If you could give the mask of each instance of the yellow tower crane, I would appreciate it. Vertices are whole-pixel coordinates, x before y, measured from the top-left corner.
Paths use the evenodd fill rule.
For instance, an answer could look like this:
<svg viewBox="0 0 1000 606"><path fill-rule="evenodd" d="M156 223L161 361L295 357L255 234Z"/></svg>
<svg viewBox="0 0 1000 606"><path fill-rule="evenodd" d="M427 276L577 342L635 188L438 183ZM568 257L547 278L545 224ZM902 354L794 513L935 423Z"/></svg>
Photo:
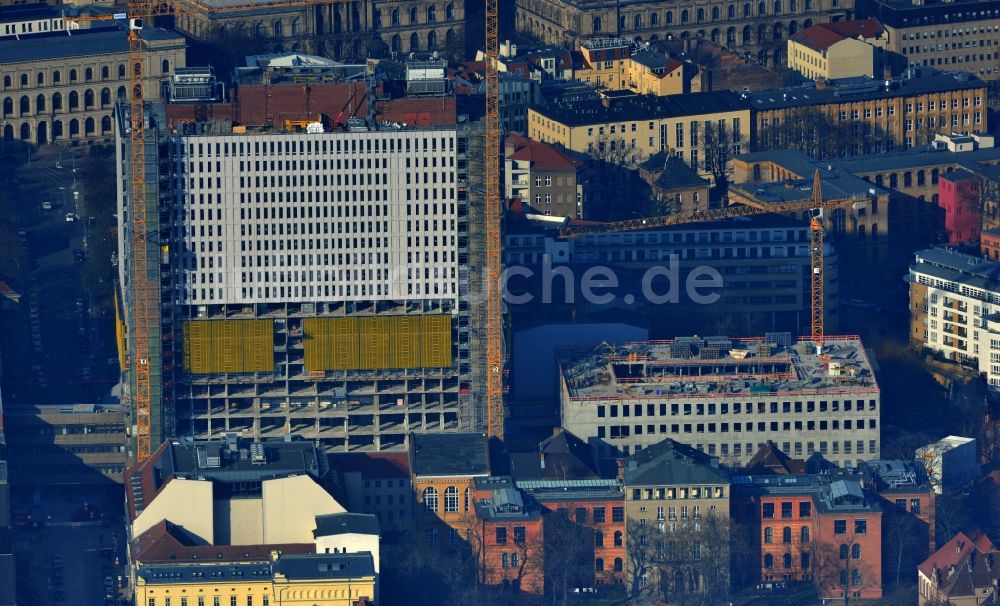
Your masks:
<svg viewBox="0 0 1000 606"><path fill-rule="evenodd" d="M750 216L771 213L789 213L810 211L811 216L809 225L811 270L811 338L817 349L817 355L821 355L824 342L824 308L825 304L824 283L824 229L822 223L822 212L824 208L835 207L853 201L849 199L823 199L819 169L814 173L811 197L807 199L775 203L764 201L741 192L730 191L731 202L738 203L723 208L664 216L615 222L563 227L559 235L564 238L574 238L590 234L610 233Z"/></svg>
<svg viewBox="0 0 1000 606"><path fill-rule="evenodd" d="M500 195L499 170L501 132L499 119L498 70L499 53L498 20L498 0L485 0L485 59L486 93L485 154L484 162L485 186L484 207L486 227L486 273L488 284L486 307L486 322L487 352L486 367L487 379L486 408L487 416L486 423L487 435L501 439L504 435L504 374L501 275L502 268L501 247L501 220L502 208Z"/></svg>
<svg viewBox="0 0 1000 606"><path fill-rule="evenodd" d="M160 16L181 16L202 13L227 13L251 10L293 8L294 7L347 2L351 0L278 0L257 2L242 0L217 4L211 1L203 3L193 0L173 0L139 1L132 0L128 3L125 12L93 16L67 17L65 20L78 22L120 20L129 22L129 120L131 189L128 203L128 214L131 230L131 284L134 295L132 301L131 356L128 362L135 368L135 391L131 395L135 411L136 439L136 461L141 462L149 458L154 448L151 438L151 379L149 335L155 318L154 307L159 304L159 292L152 292L148 275L151 263L159 263L158 259L151 259L148 248L150 236L147 226L146 205L140 200L146 191L144 133L144 95L143 90L144 70L141 31L144 20Z"/></svg>

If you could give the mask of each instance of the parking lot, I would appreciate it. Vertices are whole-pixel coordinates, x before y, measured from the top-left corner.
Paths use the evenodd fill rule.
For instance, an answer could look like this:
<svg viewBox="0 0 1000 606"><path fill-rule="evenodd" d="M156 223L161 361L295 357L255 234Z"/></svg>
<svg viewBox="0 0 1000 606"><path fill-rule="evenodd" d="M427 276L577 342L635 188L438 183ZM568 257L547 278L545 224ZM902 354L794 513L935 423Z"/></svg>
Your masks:
<svg viewBox="0 0 1000 606"><path fill-rule="evenodd" d="M23 297L17 309L0 316L0 348L3 352L5 401L10 405L18 404L98 402L118 380L118 370L114 347L114 330L109 301L95 301L85 270L88 263L110 263L111 259L91 259L88 253L88 230L94 223L86 213L86 191L81 182L84 153L81 149L65 150L50 147L30 156L25 152L4 155L0 160L0 183L5 189L17 222L19 240L26 247L28 260L25 277L13 285Z"/></svg>
<svg viewBox="0 0 1000 606"><path fill-rule="evenodd" d="M118 606L129 588L120 586L118 577L127 578L123 533L120 522L121 510L121 488L106 489L61 487L42 490L15 490L12 503L15 519L13 542L18 568L18 593L22 603L43 606Z"/></svg>

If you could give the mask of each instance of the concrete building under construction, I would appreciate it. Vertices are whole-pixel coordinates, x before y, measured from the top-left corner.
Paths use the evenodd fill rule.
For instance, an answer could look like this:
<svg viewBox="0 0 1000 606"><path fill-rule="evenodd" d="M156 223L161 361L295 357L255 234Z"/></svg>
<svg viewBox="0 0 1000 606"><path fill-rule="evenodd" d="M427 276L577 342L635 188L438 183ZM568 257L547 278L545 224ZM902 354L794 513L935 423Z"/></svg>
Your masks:
<svg viewBox="0 0 1000 606"><path fill-rule="evenodd" d="M457 126L410 127L360 118L332 132L315 122L302 133L268 126L236 125L227 120L192 122L179 129L168 128L162 105L147 105L145 196L135 199L131 191L127 107L119 107L118 150L122 304L121 342L127 366L149 362L152 376L151 440L154 447L169 436L217 437L226 431L261 439L290 433L314 440L327 451L390 450L402 447L408 431L477 431L483 422L481 405L474 402L472 360L485 355L474 334L476 310L458 296L477 244L469 242L469 163L482 161L466 149L476 132ZM131 204L146 204L151 307L148 360L133 360L133 289L132 236L129 216Z"/></svg>
<svg viewBox="0 0 1000 606"><path fill-rule="evenodd" d="M768 333L764 338L694 337L601 346L585 350L563 351L559 360L562 427L595 445L600 457L608 459L640 450L669 437L702 450L730 465L743 465L769 440L798 457L818 453L840 465L879 458L880 391L867 354L858 336L827 337L822 357L817 355L813 341L793 339L789 333Z"/></svg>

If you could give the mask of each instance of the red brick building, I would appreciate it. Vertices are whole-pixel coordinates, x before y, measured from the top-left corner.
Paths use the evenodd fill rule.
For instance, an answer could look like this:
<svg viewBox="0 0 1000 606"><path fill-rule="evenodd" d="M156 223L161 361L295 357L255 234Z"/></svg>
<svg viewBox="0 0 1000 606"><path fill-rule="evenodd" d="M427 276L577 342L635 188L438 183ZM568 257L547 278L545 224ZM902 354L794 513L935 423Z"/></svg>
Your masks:
<svg viewBox="0 0 1000 606"><path fill-rule="evenodd" d="M521 495L510 478L477 478L473 493L475 505L471 511L469 542L480 563L479 572L483 583L490 586L499 586L517 591L541 595L544 591L544 541L542 513L535 503Z"/></svg>
<svg viewBox="0 0 1000 606"><path fill-rule="evenodd" d="M1000 261L1000 228L986 230L980 233L980 246L981 254L988 259L996 261Z"/></svg>
<svg viewBox="0 0 1000 606"><path fill-rule="evenodd" d="M985 534L977 531L967 535L961 532L919 565L918 580L919 606L923 606L929 602L938 603L944 602L958 606L974 606L980 604L993 604L1000 599L1000 552Z"/></svg>
<svg viewBox="0 0 1000 606"><path fill-rule="evenodd" d="M965 169L954 169L940 176L938 184L938 205L945 210L945 226L950 244L960 244L978 241L981 222L979 178Z"/></svg>

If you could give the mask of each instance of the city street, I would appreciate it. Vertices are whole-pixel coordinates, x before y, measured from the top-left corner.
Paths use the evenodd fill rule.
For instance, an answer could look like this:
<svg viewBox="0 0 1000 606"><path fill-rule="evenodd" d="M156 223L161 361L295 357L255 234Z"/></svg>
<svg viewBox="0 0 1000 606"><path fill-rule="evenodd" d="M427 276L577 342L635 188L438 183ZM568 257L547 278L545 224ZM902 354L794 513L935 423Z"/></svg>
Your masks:
<svg viewBox="0 0 1000 606"><path fill-rule="evenodd" d="M0 169L6 190L15 210L21 240L26 246L29 259L29 272L20 289L23 298L19 309L1 317L0 336L5 368L5 398L8 404L27 403L69 403L98 401L117 381L118 367L108 363L114 355L113 320L107 312L108 305L96 305L85 282L85 262L110 263L110 259L89 260L86 240L88 221L84 211L86 194L80 185L82 151L47 148L27 160L19 154L12 163L9 152Z"/></svg>

